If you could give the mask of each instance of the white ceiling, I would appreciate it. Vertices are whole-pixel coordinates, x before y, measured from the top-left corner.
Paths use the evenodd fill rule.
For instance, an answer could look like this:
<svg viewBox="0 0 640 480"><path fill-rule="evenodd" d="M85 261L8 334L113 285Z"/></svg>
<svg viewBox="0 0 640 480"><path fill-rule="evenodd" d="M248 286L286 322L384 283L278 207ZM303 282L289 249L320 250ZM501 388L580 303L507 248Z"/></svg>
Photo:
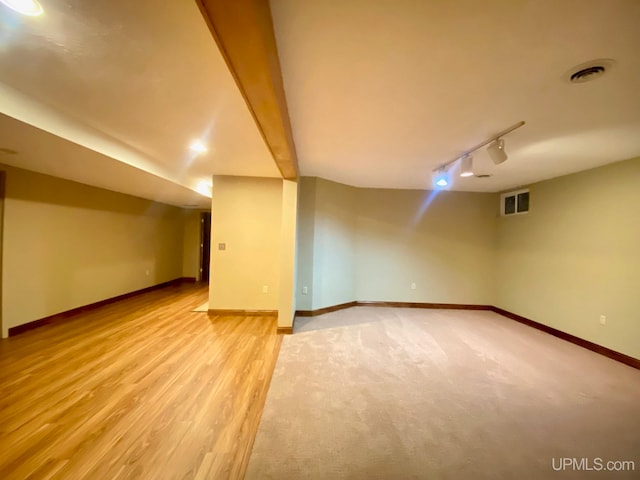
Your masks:
<svg viewBox="0 0 640 480"><path fill-rule="evenodd" d="M640 155L640 0L510 0L478 2L474 0L441 1L437 0L270 0L292 126L302 174L319 176L358 186L430 188L432 169L522 119L528 123L505 138L509 161L494 167L483 148L475 157L476 172L493 174L490 179L456 179L455 190L498 191ZM617 63L605 76L590 83L572 85L562 77L574 66L596 58L613 58Z"/></svg>
<svg viewBox="0 0 640 480"><path fill-rule="evenodd" d="M40 0L46 12L40 17L23 17L0 5L0 112L16 120L14 126L4 117L0 147L18 150L19 154L0 161L94 185L105 186L104 174L96 166L108 158L123 164L109 169L109 184L126 186L108 188L150 198L160 194L148 192L145 177L152 183L158 179L196 190L202 182L210 182L212 174L280 177L279 172L231 75L194 1L178 0L156 2L121 0L94 2L82 0ZM55 150L30 148L9 133L13 129L33 136L33 141L49 141ZM207 154L196 157L187 148L191 139L205 138L210 150ZM183 190L175 188L176 194L163 195L166 202L178 205L184 202ZM45 136L48 131L77 145L66 146ZM207 196L197 195L200 207L211 203ZM74 161L67 155L80 154L84 161ZM149 177L134 172L133 168L149 173ZM90 151L79 154L78 145ZM38 128L26 129L24 123Z"/></svg>
<svg viewBox="0 0 640 480"><path fill-rule="evenodd" d="M10 117L0 114L0 145L9 145L20 154L8 154L0 150L0 163L72 180L106 189L183 207L193 207L210 208L210 198L191 189L123 162L117 161L110 157ZM36 163L30 159L37 159Z"/></svg>
<svg viewBox="0 0 640 480"><path fill-rule="evenodd" d="M436 0L270 0L292 125L302 174L319 176L354 185L405 188L431 188L431 170L519 120L528 124L506 137L508 162L494 167L483 149L475 155L475 173L490 173L491 179L456 179L454 190L498 191L640 155L640 0L542 0L502 1ZM46 12L42 17L21 17L0 4L0 147L18 150L18 155L0 155L0 162L173 204L207 206L210 202L201 186L215 174L279 177L278 170L193 0L88 2L81 0L41 0ZM569 84L562 77L574 66L594 58L613 58L617 63L602 79L582 85ZM192 138L206 137L211 152L197 158L186 149Z"/></svg>

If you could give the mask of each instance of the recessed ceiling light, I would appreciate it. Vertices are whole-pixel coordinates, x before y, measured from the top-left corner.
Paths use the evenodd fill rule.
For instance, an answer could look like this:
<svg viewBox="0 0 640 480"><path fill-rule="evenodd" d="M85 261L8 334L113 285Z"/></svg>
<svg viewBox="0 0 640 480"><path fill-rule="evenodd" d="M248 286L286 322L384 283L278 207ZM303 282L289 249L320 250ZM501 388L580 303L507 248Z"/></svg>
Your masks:
<svg viewBox="0 0 640 480"><path fill-rule="evenodd" d="M200 140L194 140L191 144L189 148L193 151L199 153L203 153L207 152L207 148L205 144Z"/></svg>
<svg viewBox="0 0 640 480"><path fill-rule="evenodd" d="M209 181L205 180L200 180L196 186L195 190L199 193L206 196L211 197L212 195L212 183L209 179Z"/></svg>
<svg viewBox="0 0 640 480"><path fill-rule="evenodd" d="M44 11L40 3L36 0L0 0L1 3L15 11L24 15L31 16L37 16L41 15Z"/></svg>

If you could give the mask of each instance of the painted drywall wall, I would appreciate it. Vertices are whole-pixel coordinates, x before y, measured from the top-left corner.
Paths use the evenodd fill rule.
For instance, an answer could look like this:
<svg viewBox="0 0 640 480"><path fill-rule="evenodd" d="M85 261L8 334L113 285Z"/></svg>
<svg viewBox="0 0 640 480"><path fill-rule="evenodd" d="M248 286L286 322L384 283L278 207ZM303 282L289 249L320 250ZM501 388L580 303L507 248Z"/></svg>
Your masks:
<svg viewBox="0 0 640 480"><path fill-rule="evenodd" d="M313 283L313 288L310 292L312 296L312 310L353 301L355 297L355 212L357 188L317 178L315 184L313 244L313 263L312 267Z"/></svg>
<svg viewBox="0 0 640 480"><path fill-rule="evenodd" d="M303 177L300 182L300 217L298 233L300 248L296 294L299 310L310 310L352 301L399 301L474 304L493 304L495 295L491 272L495 262L497 195L483 193L441 192L431 197L429 191L358 188L316 178ZM302 292L307 285L308 295Z"/></svg>
<svg viewBox="0 0 640 480"><path fill-rule="evenodd" d="M535 184L530 187L530 213L520 216L504 217L499 220L497 275L498 285L497 306L512 312L634 357L640 357L640 157L595 169ZM606 325L600 325L600 315L607 316Z"/></svg>
<svg viewBox="0 0 640 480"><path fill-rule="evenodd" d="M209 309L278 310L279 306L281 225L282 219L282 179L223 176L213 176L211 274L209 294ZM217 248L220 243L226 244L224 251ZM268 290L267 294L262 291L265 285Z"/></svg>
<svg viewBox="0 0 640 480"><path fill-rule="evenodd" d="M180 209L146 200L19 169L2 166L7 173L4 222L3 263L3 336L8 328L81 306L181 277L182 259L183 223Z"/></svg>
<svg viewBox="0 0 640 480"><path fill-rule="evenodd" d="M282 180L282 189L281 229L280 242L280 259L279 286L278 327L292 327L296 309L295 293L296 273L297 211L298 186L297 181Z"/></svg>
<svg viewBox="0 0 640 480"><path fill-rule="evenodd" d="M316 177L301 177L298 181L299 189L298 196L297 229L296 292L296 308L299 310L311 310L313 307L313 291L314 293L313 274L314 235L315 227L315 209Z"/></svg>
<svg viewBox="0 0 640 480"><path fill-rule="evenodd" d="M495 256L497 194L482 193L378 189L357 189L356 262L356 300L423 302L492 305L495 293L492 272Z"/></svg>
<svg viewBox="0 0 640 480"><path fill-rule="evenodd" d="M186 278L191 278L200 279L200 258L201 252L200 248L201 238L201 210L185 210L183 216L184 227L183 234L183 253L182 276Z"/></svg>

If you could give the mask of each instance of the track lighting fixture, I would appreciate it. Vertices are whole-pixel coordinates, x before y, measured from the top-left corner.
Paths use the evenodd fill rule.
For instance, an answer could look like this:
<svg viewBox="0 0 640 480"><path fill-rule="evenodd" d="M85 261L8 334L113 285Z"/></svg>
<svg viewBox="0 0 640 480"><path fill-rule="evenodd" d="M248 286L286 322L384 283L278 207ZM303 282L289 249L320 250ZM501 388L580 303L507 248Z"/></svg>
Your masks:
<svg viewBox="0 0 640 480"><path fill-rule="evenodd" d="M497 165L503 163L508 158L504 148L504 136L522 126L525 125L525 121L520 121L485 141L464 152L463 154L439 166L433 170L435 186L442 188L448 186L449 182L447 170L455 162L460 161L461 165L460 176L465 177L473 176L473 162L472 153L489 144L487 150L494 163Z"/></svg>
<svg viewBox="0 0 640 480"><path fill-rule="evenodd" d="M446 166L441 168L434 171L434 178L433 176L434 185L438 188L446 188L449 184L449 174Z"/></svg>
<svg viewBox="0 0 640 480"><path fill-rule="evenodd" d="M461 159L460 174L461 177L466 177L473 176L473 158L471 154L467 154Z"/></svg>
<svg viewBox="0 0 640 480"><path fill-rule="evenodd" d="M499 138L489 145L487 151L495 164L497 165L502 163L507 160L508 157L504 149L504 139Z"/></svg>

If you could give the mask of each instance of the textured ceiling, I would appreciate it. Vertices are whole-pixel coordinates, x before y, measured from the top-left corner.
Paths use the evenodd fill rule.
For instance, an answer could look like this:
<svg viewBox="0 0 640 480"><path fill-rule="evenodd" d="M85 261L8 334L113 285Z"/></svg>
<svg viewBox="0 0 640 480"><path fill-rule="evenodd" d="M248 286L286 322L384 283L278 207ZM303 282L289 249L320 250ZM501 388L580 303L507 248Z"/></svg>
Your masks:
<svg viewBox="0 0 640 480"><path fill-rule="evenodd" d="M522 119L528 124L505 138L509 161L494 167L484 149L475 155L475 173L489 173L491 178L456 179L453 189L479 191L498 191L640 155L640 2L636 0L523 0L519 1L433 0L271 0L271 5L293 131L302 173L360 186L423 188L431 186L431 170ZM595 58L612 58L617 62L610 72L595 82L573 85L562 77L574 66Z"/></svg>
<svg viewBox="0 0 640 480"><path fill-rule="evenodd" d="M215 174L279 177L279 172L231 75L194 1L176 0L158 2L119 0L92 2L80 0L41 0L45 13L40 17L21 17L0 4L0 89L10 105L0 104L0 112L122 162L192 189ZM61 157L57 175L76 180L79 175L92 185L101 178L91 179L92 164L87 160L84 172L81 165L65 168ZM48 160L31 151L21 159L23 167L40 171ZM210 148L207 154L196 157L187 149L191 139L203 137ZM1 147L12 148L10 139L5 138ZM122 182L128 183L124 168Z"/></svg>

